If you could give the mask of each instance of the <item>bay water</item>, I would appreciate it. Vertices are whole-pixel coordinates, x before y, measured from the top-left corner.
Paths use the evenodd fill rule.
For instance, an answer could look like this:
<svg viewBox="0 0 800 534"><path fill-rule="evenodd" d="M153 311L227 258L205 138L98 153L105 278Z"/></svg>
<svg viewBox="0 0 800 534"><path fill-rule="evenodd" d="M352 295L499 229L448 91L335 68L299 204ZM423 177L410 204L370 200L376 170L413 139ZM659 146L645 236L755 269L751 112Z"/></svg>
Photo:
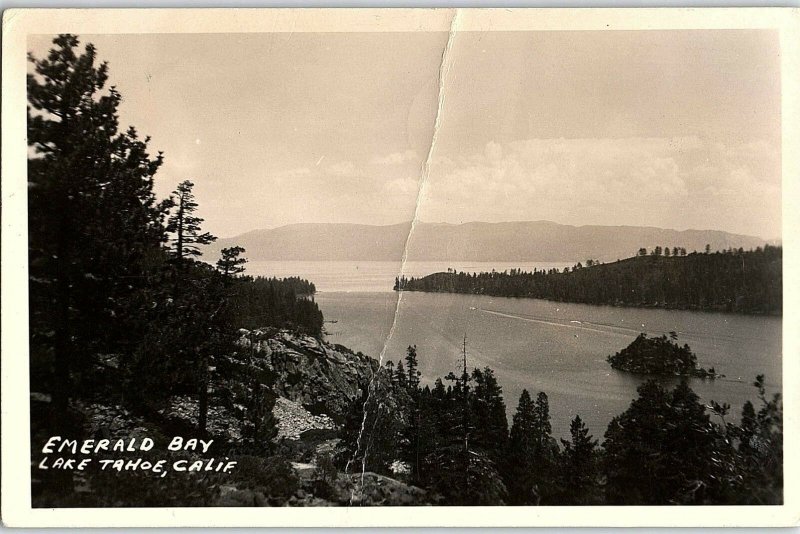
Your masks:
<svg viewBox="0 0 800 534"><path fill-rule="evenodd" d="M781 390L782 318L702 312L586 305L541 300L438 293L394 292L391 287L400 270L397 262L255 262L248 264L248 274L272 276L300 276L315 282L318 292L315 299L324 314L327 340L387 361L404 359L406 346L416 345L424 384L432 384L434 380L460 368L463 338L466 334L468 367L492 367L502 387L510 419L522 390L527 388L533 397L541 390L548 394L554 436L568 438L570 420L580 414L594 436L601 439L610 420L628 407L644 377L611 369L605 358L629 345L640 332L658 336L675 330L680 344L687 343L697 355L699 365L726 375L716 380L689 379L691 388L706 402L713 400L733 406L728 420L736 421L746 399L758 404L752 383L758 374L765 374L769 393ZM408 262L403 272L410 277L453 269L474 272L520 268L524 270L558 268L570 264L504 263ZM667 386L675 383L677 379L667 378Z"/></svg>

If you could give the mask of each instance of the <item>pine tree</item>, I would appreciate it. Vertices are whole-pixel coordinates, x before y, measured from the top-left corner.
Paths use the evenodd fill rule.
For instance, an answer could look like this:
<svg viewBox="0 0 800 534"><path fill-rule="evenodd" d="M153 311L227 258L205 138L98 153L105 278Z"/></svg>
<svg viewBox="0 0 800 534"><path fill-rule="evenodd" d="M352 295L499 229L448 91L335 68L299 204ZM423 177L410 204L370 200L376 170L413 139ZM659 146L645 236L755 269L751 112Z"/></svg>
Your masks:
<svg viewBox="0 0 800 534"><path fill-rule="evenodd" d="M781 396L776 393L770 399L766 396L765 375L759 375L753 384L757 389L761 405L757 413L751 401L746 402L743 407L740 425L735 432L738 438L739 465L736 472L741 481L737 488L734 504L781 504L783 500L783 410Z"/></svg>
<svg viewBox="0 0 800 534"><path fill-rule="evenodd" d="M217 262L217 269L225 276L234 276L243 273L245 269L244 265L248 260L240 255L246 252L244 248L239 246L233 246L235 247L223 248L221 251L221 257Z"/></svg>
<svg viewBox="0 0 800 534"><path fill-rule="evenodd" d="M537 397L534 409L534 432L536 439L536 446L539 452L543 452L550 444L552 429L550 421L549 408L549 401L547 396L544 392L540 392Z"/></svg>
<svg viewBox="0 0 800 534"><path fill-rule="evenodd" d="M558 504L580 505L596 503L597 456L596 452L597 440L592 439L588 429L578 415L572 421L570 427L571 441L561 439L564 450L561 456L560 488L562 496Z"/></svg>
<svg viewBox="0 0 800 534"><path fill-rule="evenodd" d="M502 389L499 385L492 369L487 367L482 370L474 369L472 377L475 384L473 406L475 432L473 440L476 446L485 451L490 459L496 462L500 462L505 452L508 436L508 425L505 405L502 394Z"/></svg>
<svg viewBox="0 0 800 534"><path fill-rule="evenodd" d="M183 264L184 259L193 256L199 256L201 252L199 246L210 244L217 238L208 232L203 232L201 226L203 219L194 215L198 207L192 190L194 185L191 181L187 180L180 183L173 193L172 201L175 209L168 219L167 231L175 235L172 239L174 246L174 253L179 265Z"/></svg>
<svg viewBox="0 0 800 534"><path fill-rule="evenodd" d="M266 454L272 452L274 449L273 441L278 437L277 420L272 412L275 404L276 399L258 380L254 380L252 387L252 394L250 403L247 414L249 422L252 426L253 430L253 445L257 454Z"/></svg>
<svg viewBox="0 0 800 534"><path fill-rule="evenodd" d="M436 397L427 385L413 401L413 406L406 431L406 440L405 461L411 466L413 483L425 487L430 486L439 474L441 466L438 461L438 452L447 447L447 439L439 432L443 425L444 403L442 399Z"/></svg>
<svg viewBox="0 0 800 534"><path fill-rule="evenodd" d="M398 386L402 390L407 389L408 385L408 376L404 367L402 360L398 360L395 373L396 378L395 380Z"/></svg>
<svg viewBox="0 0 800 534"><path fill-rule="evenodd" d="M361 472L362 468L382 474L390 474L390 464L402 456L400 448L403 423L401 408L391 392L389 383L384 379L376 379L370 384L363 384L361 397L354 399L346 415L340 434L341 439L338 445L338 462L347 473Z"/></svg>
<svg viewBox="0 0 800 534"><path fill-rule="evenodd" d="M405 359L406 363L406 370L408 375L407 386L412 393L417 391L419 387L420 379L421 374L418 369L418 363L416 345L407 347L407 355Z"/></svg>
<svg viewBox="0 0 800 534"><path fill-rule="evenodd" d="M614 418L609 425L603 444L606 476L608 480L606 493L610 504L700 504L720 490L719 484L725 477L720 468L728 463L717 461L730 452L724 437L705 412L705 407L684 380L670 392L651 379L637 389L639 396L624 413Z"/></svg>
<svg viewBox="0 0 800 534"><path fill-rule="evenodd" d="M447 393L441 378L437 378L434 384L434 387L432 391L434 397L438 400L444 400Z"/></svg>
<svg viewBox="0 0 800 534"><path fill-rule="evenodd" d="M508 446L506 469L506 484L509 490L510 503L518 505L539 505L540 497L534 478L536 440L535 435L536 421L535 406L528 391L524 389L521 393L516 411L513 417Z"/></svg>
<svg viewBox="0 0 800 534"><path fill-rule="evenodd" d="M153 158L147 153L148 138L140 139L134 127L120 133L117 110L122 98L115 88L105 89L109 73L107 63L97 64L96 48L88 43L80 53L78 36L66 34L57 36L46 58L29 57L34 70L27 77L28 103L29 258L31 305L31 360L52 352L55 361L50 378L40 383L53 383L53 405L63 413L74 390L73 380L91 367L91 355L101 351L129 354L139 342L147 322L150 271L161 259L160 247L165 239L163 221L166 206L157 202L153 190L153 178L162 162L161 154ZM88 389L95 384L90 380L81 385Z"/></svg>
<svg viewBox="0 0 800 534"><path fill-rule="evenodd" d="M513 419L508 448L506 474L513 504L552 504L551 500L556 492L556 461L559 447L551 435L548 397L543 392L539 393L534 403L526 389L522 392L518 407Z"/></svg>

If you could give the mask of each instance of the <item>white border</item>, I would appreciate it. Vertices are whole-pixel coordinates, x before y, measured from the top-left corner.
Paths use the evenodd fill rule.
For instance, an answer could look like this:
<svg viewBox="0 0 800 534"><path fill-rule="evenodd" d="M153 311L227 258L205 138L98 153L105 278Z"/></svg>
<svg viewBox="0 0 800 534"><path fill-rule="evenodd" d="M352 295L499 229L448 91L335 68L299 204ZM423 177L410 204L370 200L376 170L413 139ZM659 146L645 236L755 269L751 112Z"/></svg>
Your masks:
<svg viewBox="0 0 800 534"><path fill-rule="evenodd" d="M455 9L287 9L7 10L3 16L2 193L2 517L5 525L53 527L108 526L517 526L787 526L800 524L799 463L794 453L798 442L798 392L800 337L789 325L799 325L797 275L800 271L800 249L795 231L800 221L797 205L800 200L800 159L795 155L800 143L800 11L795 8L729 8L645 9L460 9L457 31L603 30L770 28L780 31L782 76L784 300L783 383L785 426L785 504L781 506L746 507L534 507L294 508L190 508L32 509L30 500L27 283L26 126L25 105L26 43L28 34L186 33L448 31Z"/></svg>

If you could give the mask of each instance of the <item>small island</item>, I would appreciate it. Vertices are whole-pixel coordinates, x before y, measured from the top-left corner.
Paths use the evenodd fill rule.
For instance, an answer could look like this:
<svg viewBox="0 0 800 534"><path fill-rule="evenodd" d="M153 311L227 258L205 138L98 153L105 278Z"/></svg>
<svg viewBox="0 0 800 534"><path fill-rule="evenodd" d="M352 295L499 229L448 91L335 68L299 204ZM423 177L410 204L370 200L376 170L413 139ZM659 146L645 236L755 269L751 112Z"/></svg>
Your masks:
<svg viewBox="0 0 800 534"><path fill-rule="evenodd" d="M688 345L679 346L677 342L677 336L676 332L671 332L668 338L666 334L659 337L647 337L645 333L641 333L630 345L613 355L609 355L607 359L613 369L640 374L682 376L691 376L706 379L713 379L724 376L716 373L714 368L705 369L697 366L697 358Z"/></svg>

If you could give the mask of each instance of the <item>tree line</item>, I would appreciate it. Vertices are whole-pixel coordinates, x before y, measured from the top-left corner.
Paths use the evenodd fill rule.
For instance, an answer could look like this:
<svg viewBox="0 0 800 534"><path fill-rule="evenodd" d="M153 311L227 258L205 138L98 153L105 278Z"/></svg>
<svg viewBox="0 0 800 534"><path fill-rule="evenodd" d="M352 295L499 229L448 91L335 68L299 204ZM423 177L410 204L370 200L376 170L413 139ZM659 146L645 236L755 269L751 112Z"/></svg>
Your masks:
<svg viewBox="0 0 800 534"><path fill-rule="evenodd" d="M749 251L738 249L703 253L678 251L678 255L664 255L658 246L650 255L643 248L637 256L607 264L589 260L586 267L579 263L571 268L525 271L516 268L509 271L472 273L450 271L417 278L398 277L395 281L394 290L481 294L494 296L535 298L578 303L721 311L754 314L782 314L782 247L766 245Z"/></svg>
<svg viewBox="0 0 800 534"><path fill-rule="evenodd" d="M416 346L410 346L404 361L387 363L361 397L355 401L340 435L338 464L349 472L370 471L403 478L431 492L432 503L448 505L627 505L706 504L780 504L782 500L782 404L780 395L767 396L762 375L754 383L760 406L745 402L738 425L725 420L731 407L714 402L707 408L684 380L671 389L652 379L642 383L628 409L609 423L601 445L577 414L570 424L570 439L557 440L552 436L547 393L531 394L527 389L522 391L509 429L502 389L490 368L468 370L466 365L429 385L421 385Z"/></svg>
<svg viewBox="0 0 800 534"><path fill-rule="evenodd" d="M27 78L28 102L29 257L31 390L51 396L53 409L49 420L33 422L52 429L75 430L68 414L71 399L102 396L147 410L171 394L190 393L200 397L200 432L205 431L209 376L218 355L233 351L237 327L245 326L293 326L317 335L322 329L322 314L313 300L314 286L306 280L244 277L244 248L225 248L214 266L200 260L202 248L217 239L204 230L191 180L181 181L168 199L158 200L153 189L155 175L163 163L163 153L149 153L150 137L141 137L134 127L120 130L118 110L122 97L115 87L106 88L109 72L107 63L98 63L95 47L89 43L81 50L78 36L66 34L56 37L46 58L29 57L32 68ZM109 367L99 362L112 362L116 373L99 375Z"/></svg>

